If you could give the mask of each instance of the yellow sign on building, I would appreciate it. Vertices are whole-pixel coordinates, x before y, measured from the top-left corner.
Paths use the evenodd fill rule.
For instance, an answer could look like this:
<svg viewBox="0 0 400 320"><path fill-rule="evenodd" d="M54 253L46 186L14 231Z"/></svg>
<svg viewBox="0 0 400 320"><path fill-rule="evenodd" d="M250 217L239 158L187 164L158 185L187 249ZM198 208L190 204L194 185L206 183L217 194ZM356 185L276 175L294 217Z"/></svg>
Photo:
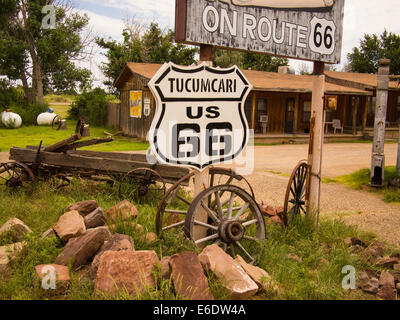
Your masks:
<svg viewBox="0 0 400 320"><path fill-rule="evenodd" d="M142 91L130 91L130 117L137 118L141 118L142 116Z"/></svg>

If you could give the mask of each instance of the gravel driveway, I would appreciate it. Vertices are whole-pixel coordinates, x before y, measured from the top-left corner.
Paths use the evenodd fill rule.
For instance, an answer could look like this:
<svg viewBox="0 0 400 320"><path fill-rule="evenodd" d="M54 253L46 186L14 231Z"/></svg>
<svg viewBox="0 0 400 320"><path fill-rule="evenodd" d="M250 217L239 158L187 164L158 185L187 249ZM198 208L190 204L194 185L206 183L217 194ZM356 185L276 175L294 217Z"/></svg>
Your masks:
<svg viewBox="0 0 400 320"><path fill-rule="evenodd" d="M356 225L361 229L379 234L382 238L396 245L400 245L400 205L384 203L379 195L361 190L353 190L341 184L329 183L323 183L321 191L321 216L342 217L344 221ZM254 189L258 202L263 201L274 206L282 206L289 177L288 176L299 161L307 158L308 150L308 145L281 145L277 146L264 146L255 148L255 172L247 177ZM323 177L333 178L337 176L351 173L363 168L370 168L371 144L339 143L337 144L324 144L322 173ZM387 144L385 147L386 165L391 166L396 165L397 149L397 144Z"/></svg>

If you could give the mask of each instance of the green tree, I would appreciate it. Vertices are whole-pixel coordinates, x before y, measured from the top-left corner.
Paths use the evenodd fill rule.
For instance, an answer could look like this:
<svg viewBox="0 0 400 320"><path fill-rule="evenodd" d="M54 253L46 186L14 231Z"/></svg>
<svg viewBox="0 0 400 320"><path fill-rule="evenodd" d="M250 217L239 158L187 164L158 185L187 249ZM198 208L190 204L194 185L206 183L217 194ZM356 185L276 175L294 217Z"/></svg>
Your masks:
<svg viewBox="0 0 400 320"><path fill-rule="evenodd" d="M96 42L101 48L107 50L104 54L108 61L102 64L101 69L106 77L104 84L108 86L110 91L116 93L112 85L115 80L119 75L127 62L162 63L171 61L177 64L188 65L196 63L196 55L198 52L198 48L174 43L174 33L171 29L165 32L161 30L157 23L151 23L148 28L144 28L136 24L132 23L131 25L126 24L123 34L123 42L118 42L114 40L101 38L97 38Z"/></svg>
<svg viewBox="0 0 400 320"><path fill-rule="evenodd" d="M222 49L214 49L213 56L213 64L220 67L225 68L229 67L236 64L240 68L244 69L248 69L260 71L277 72L280 65L281 66L287 66L289 62L287 58L277 58L267 55L247 52L243 52L233 51Z"/></svg>
<svg viewBox="0 0 400 320"><path fill-rule="evenodd" d="M90 80L89 70L75 66L74 61L84 59L84 51L88 46L88 42L81 38L82 31L87 27L89 19L86 15L82 16L75 12L69 7L61 2L56 4L54 0L2 0L0 8L0 72L11 80L21 80L23 85L26 99L32 103L37 100L39 104L44 104L44 93L51 91L71 91L71 87L75 89L79 86L87 87ZM49 13L41 13L45 5L53 5L54 9L55 24L46 29L42 23ZM66 78L62 82L58 81L62 77ZM32 82L32 88L28 85Z"/></svg>
<svg viewBox="0 0 400 320"><path fill-rule="evenodd" d="M379 65L379 59L386 58L391 60L390 73L393 74L400 74L400 36L386 30L381 35L371 34L365 34L363 38L360 41L359 47L354 47L351 53L348 54L348 58L351 71L363 73L377 73Z"/></svg>

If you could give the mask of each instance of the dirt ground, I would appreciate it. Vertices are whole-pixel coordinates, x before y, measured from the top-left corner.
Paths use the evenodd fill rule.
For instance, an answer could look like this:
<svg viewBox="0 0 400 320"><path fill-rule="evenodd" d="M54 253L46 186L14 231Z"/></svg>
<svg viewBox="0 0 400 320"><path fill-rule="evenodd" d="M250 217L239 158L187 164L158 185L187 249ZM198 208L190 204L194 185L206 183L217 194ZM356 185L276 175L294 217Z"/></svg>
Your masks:
<svg viewBox="0 0 400 320"><path fill-rule="evenodd" d="M357 226L361 229L379 234L382 238L396 245L400 245L400 233L398 227L400 223L400 205L384 203L379 195L370 192L359 190L353 190L341 184L323 183L321 193L321 217L327 216L342 217L344 221ZM247 177L254 189L257 201L266 203L276 206L282 206L289 176L298 161L307 158L308 150L308 145L281 145L277 146L264 146L255 148L255 172ZM323 156L322 177L330 178L351 173L361 169L370 167L371 155L371 144L340 143L324 145ZM397 150L397 144L388 144L385 146L386 166L392 166L396 164Z"/></svg>
<svg viewBox="0 0 400 320"><path fill-rule="evenodd" d="M387 204L376 194L360 190L353 190L343 185L325 182L322 186L321 207L321 216L342 217L346 222L353 224L366 231L370 231L380 235L383 239L400 246L400 233L398 229L400 225L400 204ZM290 173L299 161L307 158L308 150L308 145L279 145L275 146L261 146L255 148L254 172L246 177L254 188L256 199L277 207L283 205L284 197ZM335 144L325 144L323 153L322 177L330 178L354 172L360 169L370 167L371 144L339 143ZM387 144L385 148L386 162L387 166L395 165L397 154L397 144ZM8 154L3 152L0 156L0 162L8 161Z"/></svg>

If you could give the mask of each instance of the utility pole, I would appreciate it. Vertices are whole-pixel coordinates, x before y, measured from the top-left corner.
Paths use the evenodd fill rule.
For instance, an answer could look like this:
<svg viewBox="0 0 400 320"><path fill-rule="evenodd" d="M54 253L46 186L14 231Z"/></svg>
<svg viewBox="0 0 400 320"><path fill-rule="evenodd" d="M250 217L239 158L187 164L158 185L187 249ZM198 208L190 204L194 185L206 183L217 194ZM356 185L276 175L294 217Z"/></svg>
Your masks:
<svg viewBox="0 0 400 320"><path fill-rule="evenodd" d="M376 187L383 187L384 183L384 178L385 160L384 149L385 133L387 109L388 99L389 77L390 59L379 59L378 79L376 97L375 119L374 128L374 134L371 167L371 186Z"/></svg>

